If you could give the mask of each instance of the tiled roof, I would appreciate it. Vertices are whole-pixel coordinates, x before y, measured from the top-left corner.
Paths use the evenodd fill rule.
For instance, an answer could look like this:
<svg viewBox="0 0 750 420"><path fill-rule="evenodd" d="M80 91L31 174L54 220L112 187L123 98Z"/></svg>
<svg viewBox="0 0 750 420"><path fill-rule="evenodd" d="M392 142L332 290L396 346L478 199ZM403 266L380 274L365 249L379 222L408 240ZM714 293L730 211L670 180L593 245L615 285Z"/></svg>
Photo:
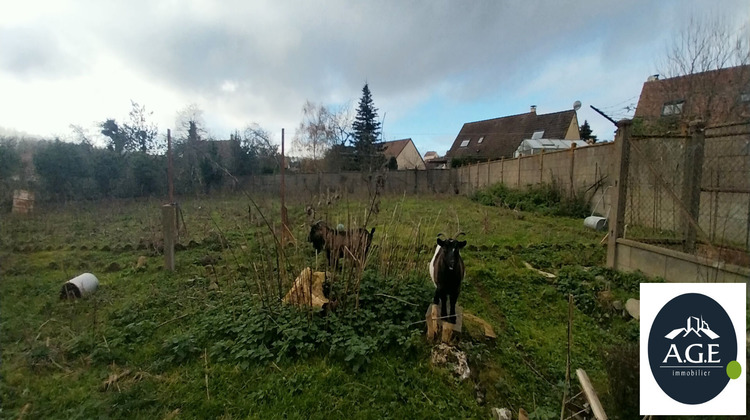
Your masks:
<svg viewBox="0 0 750 420"><path fill-rule="evenodd" d="M748 103L742 100L742 95L750 94L750 65L743 65L734 67L692 74L673 78L651 80L644 82L634 117L639 119L652 120L660 119L664 110L664 106L671 103L680 104L679 118L687 121L696 118L701 118L709 125L714 124L734 122L743 120L750 116L748 112Z"/></svg>
<svg viewBox="0 0 750 420"><path fill-rule="evenodd" d="M409 137L406 139L397 140L381 143L382 151L386 158L397 157L401 153L408 143L412 141Z"/></svg>
<svg viewBox="0 0 750 420"><path fill-rule="evenodd" d="M569 128L577 113L573 110L539 115L533 112L474 122L464 124L456 139L447 154L448 157L474 157L482 159L498 159L502 157L512 157L522 140L532 138L535 132L544 131L541 135L545 138L553 138L564 139Z"/></svg>

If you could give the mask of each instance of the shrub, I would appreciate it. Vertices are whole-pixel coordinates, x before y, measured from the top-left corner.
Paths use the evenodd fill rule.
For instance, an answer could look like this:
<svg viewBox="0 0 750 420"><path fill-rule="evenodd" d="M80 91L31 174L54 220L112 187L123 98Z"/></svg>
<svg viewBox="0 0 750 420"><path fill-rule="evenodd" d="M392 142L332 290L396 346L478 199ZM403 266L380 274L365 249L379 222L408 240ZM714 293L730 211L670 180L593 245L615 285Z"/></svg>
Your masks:
<svg viewBox="0 0 750 420"><path fill-rule="evenodd" d="M638 418L639 413L638 409L639 391L639 347L637 342L633 343L631 342L616 345L609 348L606 355L606 367L608 375L610 389L609 393L617 410L611 410L620 413L620 419L627 419Z"/></svg>
<svg viewBox="0 0 750 420"><path fill-rule="evenodd" d="M279 361L316 356L327 356L346 364L354 371L358 371L370 361L373 355L397 346L401 349L411 350L421 342L412 338L421 334L422 324L411 324L424 318L423 307L408 303L430 301L431 290L423 280L416 277L400 281L380 278L372 271L367 271L362 279L359 309L338 313L331 313L326 316L308 316L308 313L286 305L264 307L252 300L239 297L231 305L237 311L233 314L222 308L209 311L203 315L194 336L181 335L166 340L162 352L167 363L177 363L196 349L207 348L212 359L234 363L244 369L255 363L271 360ZM398 300L377 293L387 289L389 296L398 296Z"/></svg>
<svg viewBox="0 0 750 420"><path fill-rule="evenodd" d="M471 199L485 205L503 207L540 213L546 215L582 218L589 215L589 204L582 193L577 194L571 197L563 193L562 188L555 183L547 184L533 185L524 190L511 189L503 184L496 184L476 192Z"/></svg>

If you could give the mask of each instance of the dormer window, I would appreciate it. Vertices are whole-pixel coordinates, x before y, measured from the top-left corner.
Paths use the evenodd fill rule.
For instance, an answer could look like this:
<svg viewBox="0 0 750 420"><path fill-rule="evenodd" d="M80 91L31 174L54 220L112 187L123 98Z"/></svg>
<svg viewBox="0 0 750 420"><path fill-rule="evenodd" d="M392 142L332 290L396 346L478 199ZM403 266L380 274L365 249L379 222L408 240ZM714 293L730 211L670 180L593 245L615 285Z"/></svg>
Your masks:
<svg viewBox="0 0 750 420"><path fill-rule="evenodd" d="M461 142L460 147L467 147L469 145L470 141L470 139L466 139Z"/></svg>
<svg viewBox="0 0 750 420"><path fill-rule="evenodd" d="M478 139L477 144L482 144L483 140L484 140L484 136L482 136Z"/></svg>
<svg viewBox="0 0 750 420"><path fill-rule="evenodd" d="M533 140L542 139L544 134L544 130L540 130L534 132L531 138Z"/></svg>
<svg viewBox="0 0 750 420"><path fill-rule="evenodd" d="M679 100L677 101L666 102L663 106L661 115L664 116L678 115L682 113L683 107L685 100Z"/></svg>

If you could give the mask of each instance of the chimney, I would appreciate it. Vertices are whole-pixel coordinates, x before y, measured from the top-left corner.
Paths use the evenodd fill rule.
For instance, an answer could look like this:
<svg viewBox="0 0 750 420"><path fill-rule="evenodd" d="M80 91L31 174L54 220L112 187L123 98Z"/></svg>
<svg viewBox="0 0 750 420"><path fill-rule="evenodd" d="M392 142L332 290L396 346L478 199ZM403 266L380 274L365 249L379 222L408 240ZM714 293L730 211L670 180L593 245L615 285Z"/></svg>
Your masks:
<svg viewBox="0 0 750 420"><path fill-rule="evenodd" d="M536 114L536 110L537 106L535 105L531 105L530 108L530 112Z"/></svg>

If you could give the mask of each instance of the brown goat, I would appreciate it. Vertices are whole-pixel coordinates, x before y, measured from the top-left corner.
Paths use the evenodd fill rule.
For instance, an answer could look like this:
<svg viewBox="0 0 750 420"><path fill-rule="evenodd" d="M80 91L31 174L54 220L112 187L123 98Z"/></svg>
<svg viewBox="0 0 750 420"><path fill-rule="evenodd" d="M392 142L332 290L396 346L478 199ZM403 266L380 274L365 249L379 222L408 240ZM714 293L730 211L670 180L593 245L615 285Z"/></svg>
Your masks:
<svg viewBox="0 0 750 420"><path fill-rule="evenodd" d="M323 221L319 221L312 225L308 240L319 253L325 250L328 264L333 267L337 267L339 258L347 257L359 264L363 265L371 244L375 228L372 228L369 232L363 228L351 229L347 231L340 231L329 226Z"/></svg>

